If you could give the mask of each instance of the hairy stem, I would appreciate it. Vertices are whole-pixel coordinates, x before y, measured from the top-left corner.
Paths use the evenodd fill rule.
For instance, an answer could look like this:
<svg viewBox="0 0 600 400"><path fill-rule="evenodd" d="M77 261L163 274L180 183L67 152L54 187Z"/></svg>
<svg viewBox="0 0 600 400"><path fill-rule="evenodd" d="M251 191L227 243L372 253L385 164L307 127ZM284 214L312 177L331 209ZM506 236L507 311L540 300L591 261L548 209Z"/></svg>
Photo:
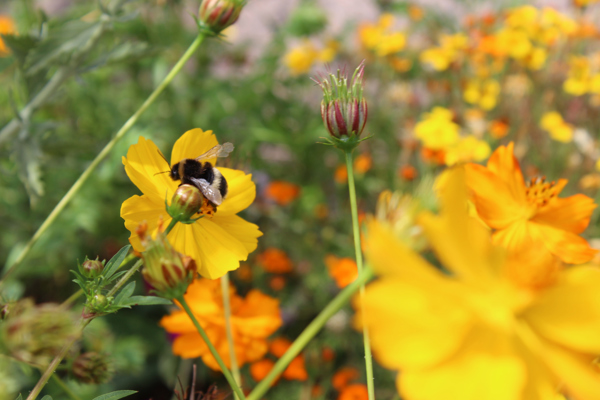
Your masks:
<svg viewBox="0 0 600 400"><path fill-rule="evenodd" d="M212 343L208 337L206 333L199 323L196 318L183 296L176 297L176 299L181 305L184 309L190 318L215 359L220 367L222 372L235 394L242 400L247 400L240 388L236 382Z"/></svg>
<svg viewBox="0 0 600 400"><path fill-rule="evenodd" d="M362 274L363 268L362 248L361 243L360 230L358 218L358 212L354 179L352 150L346 150L345 154L348 177L349 194L350 198L354 240L356 261L359 274ZM366 325L363 324L363 341L365 356L366 377L369 400L375 400L373 366L369 333ZM360 288L360 297L359 306L364 316L364 283Z"/></svg>
<svg viewBox="0 0 600 400"><path fill-rule="evenodd" d="M231 322L231 311L229 289L229 285L230 287L228 272L221 279L221 284L225 321L226 333L230 356L230 362L232 374L237 384L241 386L241 377L236 355ZM236 396L235 396L238 400L240 399Z"/></svg>
<svg viewBox="0 0 600 400"><path fill-rule="evenodd" d="M355 281L342 290L318 315L304 330L297 338L286 352L276 363L272 369L267 375L254 389L248 396L246 400L257 400L262 399L264 395L269 389L271 385L283 372L289 364L317 334L329 319L343 307L349 300L352 295L362 287L373 276L370 269L365 269L358 277Z"/></svg>
<svg viewBox="0 0 600 400"><path fill-rule="evenodd" d="M127 121L116 134L114 138L107 144L78 179L55 207L31 238L14 263L9 267L4 276L3 280L7 279L22 263L34 245L55 221L66 206L75 196L98 166L110 153L115 146L135 124L143 113L152 105L157 98L171 82L198 48L205 38L205 33L200 33L172 69L169 73L132 116Z"/></svg>

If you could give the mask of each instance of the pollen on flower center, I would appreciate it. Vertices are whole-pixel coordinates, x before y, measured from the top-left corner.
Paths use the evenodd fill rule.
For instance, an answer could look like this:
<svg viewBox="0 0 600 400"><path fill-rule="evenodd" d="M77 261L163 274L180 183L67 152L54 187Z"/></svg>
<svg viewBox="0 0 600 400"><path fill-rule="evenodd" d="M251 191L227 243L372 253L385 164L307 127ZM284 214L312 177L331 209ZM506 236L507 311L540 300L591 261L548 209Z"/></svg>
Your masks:
<svg viewBox="0 0 600 400"><path fill-rule="evenodd" d="M527 183L527 187L525 191L526 196L529 203L539 208L546 206L551 199L556 197L559 191L555 189L556 181L546 182L546 177L536 177L538 178L533 178Z"/></svg>
<svg viewBox="0 0 600 400"><path fill-rule="evenodd" d="M199 214L204 217L208 217L212 218L216 212L216 207L212 204L205 198L204 197L202 206L200 207Z"/></svg>

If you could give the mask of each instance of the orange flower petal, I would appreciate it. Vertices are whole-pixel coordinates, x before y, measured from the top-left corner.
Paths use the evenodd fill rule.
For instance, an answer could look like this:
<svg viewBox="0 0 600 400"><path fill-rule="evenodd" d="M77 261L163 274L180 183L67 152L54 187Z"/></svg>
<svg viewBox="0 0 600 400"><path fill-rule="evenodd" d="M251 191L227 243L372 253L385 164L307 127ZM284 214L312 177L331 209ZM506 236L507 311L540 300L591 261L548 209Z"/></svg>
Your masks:
<svg viewBox="0 0 600 400"><path fill-rule="evenodd" d="M540 224L547 225L574 233L579 234L583 232L589 224L592 213L596 206L593 199L582 194L578 194L565 198L556 198L546 207L540 210L531 220Z"/></svg>
<svg viewBox="0 0 600 400"><path fill-rule="evenodd" d="M549 226L530 223L531 226L537 227L537 232L544 242L549 251L558 257L564 262L570 264L581 264L589 261L595 256L598 251L590 247L587 241L581 237L573 233Z"/></svg>
<svg viewBox="0 0 600 400"><path fill-rule="evenodd" d="M368 400L368 391L366 385L362 384L353 384L346 387L341 391L339 396L337 400Z"/></svg>
<svg viewBox="0 0 600 400"><path fill-rule="evenodd" d="M507 185L512 196L518 203L522 204L526 201L525 194L525 182L518 161L514 155L514 143L510 142L507 146L499 146L490 157L487 164L487 168L496 175Z"/></svg>

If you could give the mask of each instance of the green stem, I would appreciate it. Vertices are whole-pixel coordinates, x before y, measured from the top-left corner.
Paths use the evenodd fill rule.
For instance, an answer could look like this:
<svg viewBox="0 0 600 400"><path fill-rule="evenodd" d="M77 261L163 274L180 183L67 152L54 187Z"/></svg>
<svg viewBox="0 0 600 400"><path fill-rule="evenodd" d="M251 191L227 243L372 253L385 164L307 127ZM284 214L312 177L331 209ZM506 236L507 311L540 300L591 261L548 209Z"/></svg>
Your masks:
<svg viewBox="0 0 600 400"><path fill-rule="evenodd" d="M81 400L80 397L75 394L56 374L52 374L52 378L56 384L58 384L61 388L68 396L74 400Z"/></svg>
<svg viewBox="0 0 600 400"><path fill-rule="evenodd" d="M86 319L81 321L80 331L75 335L74 335L67 341L59 352L48 366L40 378L35 386L30 393L26 400L35 400L54 372L58 367L60 363L72 346L79 338L84 329L91 321L91 319Z"/></svg>
<svg viewBox="0 0 600 400"><path fill-rule="evenodd" d="M132 267L132 268L127 271L115 285L107 294L106 297L110 297L115 295L119 288L123 286L131 277L143 264L143 260L139 259Z"/></svg>
<svg viewBox="0 0 600 400"><path fill-rule="evenodd" d="M297 338L286 352L276 363L272 369L267 375L254 389L248 396L246 400L260 400L269 389L271 385L283 372L289 364L316 335L330 318L342 308L349 300L352 295L362 287L373 275L371 269L365 269L358 277L355 281L342 290L318 315L304 330Z"/></svg>
<svg viewBox="0 0 600 400"><path fill-rule="evenodd" d="M241 386L241 377L237 360L234 343L231 321L231 311L229 291L229 285L230 287L228 272L221 279L221 285L225 320L226 334L229 349L231 369L233 376L237 384ZM237 400L239 400L238 396L235 396Z"/></svg>
<svg viewBox="0 0 600 400"><path fill-rule="evenodd" d="M217 362L230 386L235 393L239 399L246 400L246 398L238 385L215 348L202 327L200 325L192 311L182 295L176 298L176 299L182 306L192 321L213 356Z"/></svg>
<svg viewBox="0 0 600 400"><path fill-rule="evenodd" d="M157 98L171 82L198 48L205 38L205 33L200 33L168 74L134 114L130 117L113 138L101 151L55 207L35 233L31 238L16 260L6 272L3 281L7 279L14 270L21 264L28 254L33 246L55 221L66 206L75 196L97 167L110 153L115 146L135 124L143 113L152 105Z"/></svg>
<svg viewBox="0 0 600 400"><path fill-rule="evenodd" d="M83 289L80 289L77 291L68 298L62 303L60 307L63 309L68 309L74 301L78 299L80 296L84 294Z"/></svg>
<svg viewBox="0 0 600 400"><path fill-rule="evenodd" d="M349 192L351 208L354 240L356 261L359 274L362 274L363 266L362 250L359 224L355 185L354 180L353 163L352 150L346 150L345 154L348 177ZM363 323L363 341L365 356L366 377L369 400L375 400L373 366L369 332L366 325ZM364 284L360 288L360 299L359 304L362 316L364 313Z"/></svg>

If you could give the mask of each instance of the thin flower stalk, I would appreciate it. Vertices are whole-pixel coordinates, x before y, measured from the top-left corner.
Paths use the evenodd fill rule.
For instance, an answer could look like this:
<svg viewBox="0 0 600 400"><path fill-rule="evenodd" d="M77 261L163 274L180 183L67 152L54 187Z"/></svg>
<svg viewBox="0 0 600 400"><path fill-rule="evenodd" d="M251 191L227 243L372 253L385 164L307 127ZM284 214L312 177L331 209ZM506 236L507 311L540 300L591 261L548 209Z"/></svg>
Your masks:
<svg viewBox="0 0 600 400"><path fill-rule="evenodd" d="M228 369L204 330L199 323L183 296L179 296L176 300L179 302L192 321L199 333L205 342L211 353L217 362L223 374L237 397L242 400L246 400L246 397Z"/></svg>
<svg viewBox="0 0 600 400"><path fill-rule="evenodd" d="M295 359L311 340L315 337L330 318L339 311L360 288L374 276L370 269L366 268L358 277L355 281L342 290L317 316L303 331L275 364L269 373L267 374L247 397L246 400L257 400L262 399L265 394L270 389L272 384L284 371L291 362Z"/></svg>
<svg viewBox="0 0 600 400"><path fill-rule="evenodd" d="M364 269L363 262L360 232L354 178L352 154L352 150L346 150L345 152L348 175L349 194L350 198L352 219L355 250L356 262L358 270L359 276L363 274ZM369 333L367 326L363 323L363 341L365 356L365 362L368 394L370 400L375 400L374 389L374 381L372 355ZM364 306L364 293L365 289L363 284L360 288L360 306L362 311Z"/></svg>
<svg viewBox="0 0 600 400"><path fill-rule="evenodd" d="M76 400L81 400L81 398L74 393L58 376L57 374L52 374L52 376L51 376L53 380L57 385L61 387L61 388L71 399Z"/></svg>
<svg viewBox="0 0 600 400"><path fill-rule="evenodd" d="M226 335L229 349L231 369L233 377L238 385L241 385L241 377L238 363L235 351L231 320L230 292L228 287L230 286L228 273L227 273L221 277L221 288L223 300L223 305L225 320ZM239 400L239 397L235 393L235 398Z"/></svg>
<svg viewBox="0 0 600 400"><path fill-rule="evenodd" d="M2 282L6 279L19 267L35 244L39 239L49 228L55 221L60 214L75 196L98 166L110 153L115 146L136 123L144 112L151 106L158 97L179 73L187 62L199 47L207 35L201 31L194 41L163 80L150 95L139 108L126 122L116 134L112 140L108 143L96 157L55 207L31 238L13 264L9 267L0 283L0 287Z"/></svg>

